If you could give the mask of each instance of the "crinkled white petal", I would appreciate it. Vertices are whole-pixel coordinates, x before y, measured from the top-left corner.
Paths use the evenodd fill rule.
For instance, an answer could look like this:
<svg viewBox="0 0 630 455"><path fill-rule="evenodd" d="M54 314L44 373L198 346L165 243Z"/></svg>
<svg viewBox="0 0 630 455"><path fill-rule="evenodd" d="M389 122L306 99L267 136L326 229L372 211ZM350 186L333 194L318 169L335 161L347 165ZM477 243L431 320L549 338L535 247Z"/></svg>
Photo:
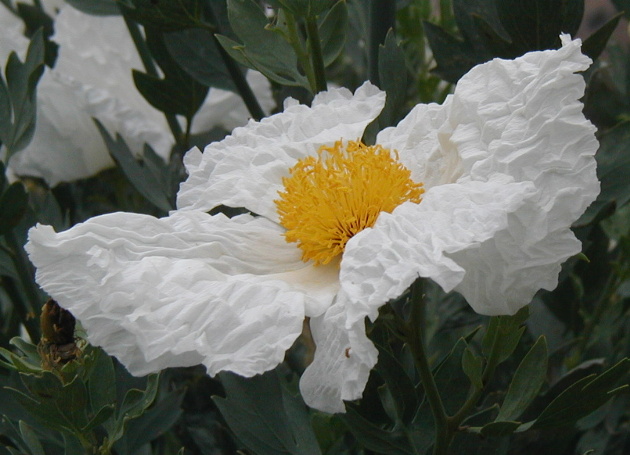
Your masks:
<svg viewBox="0 0 630 455"><path fill-rule="evenodd" d="M414 181L423 183L425 190L437 185L455 182L462 175L461 158L459 152L450 139L451 130L447 115L450 107L451 98L449 96L442 105L434 104L417 104L397 126L384 129L378 134L376 142L389 149L398 151L399 159L411 172L411 177Z"/></svg>
<svg viewBox="0 0 630 455"><path fill-rule="evenodd" d="M309 305L329 307L337 291L338 281L336 274L320 272L302 262L294 248L287 245L278 226L264 219L245 215L230 219L222 215L212 216L198 212L174 212L170 217L158 219L146 215L118 213L93 218L64 232L55 233L51 227L38 225L29 232L28 253L37 268L36 280L44 290L78 318L86 330L90 341L118 358L134 374L139 375L169 367L203 363L211 375L225 369L248 377L271 369L283 359L285 352L301 332L306 309Z"/></svg>
<svg viewBox="0 0 630 455"><path fill-rule="evenodd" d="M460 80L453 95L443 105L418 106L396 127L384 131L378 138L383 144L399 150L401 159L412 171L413 175L427 180L429 189L416 210L400 207L391 215L382 214L373 230L359 234L349 242L342 263L341 282L356 303L350 311L350 323L365 314L376 317L378 305L400 294L418 275L432 278L446 290L454 289L462 293L477 312L490 315L513 314L530 301L537 290L555 288L561 263L581 249L569 228L599 193L594 154L598 147L594 127L582 114L583 78L574 73L588 68L591 59L581 54L579 40L571 41L564 35L562 49L530 53L514 60L497 59L474 68ZM438 199L439 184L450 181L463 189L473 182L492 183L506 177L515 182L512 187L488 189L498 205L490 211L484 197L474 196L470 207L470 216L478 211L479 220L494 220L477 233L479 225L455 222L451 218L460 208L456 201ZM430 200L439 214L418 220ZM528 190L511 194L520 182ZM468 247L458 240L467 236L471 237Z"/></svg>
<svg viewBox="0 0 630 455"><path fill-rule="evenodd" d="M466 297L477 312L484 314L512 314L529 302L537 289L554 289L562 262L580 251L581 246L569 229L595 198L599 192L594 155L598 147L595 137L595 127L583 116L581 99L585 84L582 77L574 72L586 70L592 61L581 53L579 40L571 41L563 35L563 47L556 51L533 52L513 61L496 60L471 70L459 83L453 97L451 120L456 126L451 140L461 152L465 178L481 181L494 171L511 175L518 181L532 181L538 190L536 195L528 198L521 210L510 215L508 228L483 245L475 252L462 252L453 259L470 271L456 289ZM474 110L478 113L476 117L469 117Z"/></svg>
<svg viewBox="0 0 630 455"><path fill-rule="evenodd" d="M364 320L361 320L346 327L346 308L340 298L323 316L311 319L310 326L316 346L314 359L304 372L300 381L300 391L307 405L325 412L332 413L345 412L345 406L342 400L353 400L361 398L371 370L377 362L378 352L374 345L366 336Z"/></svg>
<svg viewBox="0 0 630 455"><path fill-rule="evenodd" d="M427 190L420 204L408 202L396 208L392 214L382 213L373 228L362 231L348 242L341 265L340 277L342 289L351 298L347 310L348 324L353 324L367 316L375 321L380 306L389 300L397 297L420 276L432 278L448 292L460 283L466 273L466 269L452 259L453 253L463 250L475 250L499 231L507 227L508 214L518 210L527 196L536 193L533 185L527 182L515 183L505 176L497 176L489 182L474 182L440 185Z"/></svg>
<svg viewBox="0 0 630 455"><path fill-rule="evenodd" d="M320 145L330 145L340 139L356 139L361 137L366 126L380 113L385 101L385 94L367 81L353 94L346 89L334 89L318 94L310 107L289 103L284 112L266 118L259 122L250 121L247 126L235 129L232 135L221 141L208 145L202 154L197 148L188 152L184 160L189 177L180 187L177 204L180 209L208 211L220 204L236 207L245 207L255 213L276 221L278 217L274 201L282 188L282 178L289 175L288 171L299 159L315 154Z"/></svg>

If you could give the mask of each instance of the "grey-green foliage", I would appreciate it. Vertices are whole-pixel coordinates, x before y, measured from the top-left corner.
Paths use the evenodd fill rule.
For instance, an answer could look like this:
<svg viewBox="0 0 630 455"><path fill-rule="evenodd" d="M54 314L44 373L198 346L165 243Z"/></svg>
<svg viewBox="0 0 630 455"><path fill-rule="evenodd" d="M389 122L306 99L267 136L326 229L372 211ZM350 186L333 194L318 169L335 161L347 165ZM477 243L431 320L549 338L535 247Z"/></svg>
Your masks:
<svg viewBox="0 0 630 455"><path fill-rule="evenodd" d="M5 78L0 77L0 140L7 150L6 161L15 153L27 146L34 133L36 121L36 90L37 84L44 71L45 50L44 45L43 32L40 28L33 36L29 45L25 61L21 62L16 53L11 51L4 72Z"/></svg>

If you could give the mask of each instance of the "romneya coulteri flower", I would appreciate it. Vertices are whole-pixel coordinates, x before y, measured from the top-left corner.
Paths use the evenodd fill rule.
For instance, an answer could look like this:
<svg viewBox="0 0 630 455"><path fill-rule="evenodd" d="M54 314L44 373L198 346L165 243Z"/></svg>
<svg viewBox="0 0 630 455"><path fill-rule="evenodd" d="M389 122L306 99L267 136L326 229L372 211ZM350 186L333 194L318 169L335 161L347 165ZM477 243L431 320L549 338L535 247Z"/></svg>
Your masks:
<svg viewBox="0 0 630 455"><path fill-rule="evenodd" d="M85 14L67 5L61 9L55 19L55 34L52 39L59 44L59 54L54 69L47 68L38 86L38 106L36 130L32 142L10 160L10 169L14 174L42 177L52 186L60 182L88 177L114 164L92 117L101 121L111 134L120 133L134 153L139 154L146 142L161 156L167 160L174 142L163 114L151 106L135 88L131 69L143 69L142 64L122 17L118 16L93 16ZM212 88L193 122L192 133L199 133L220 125L228 130L246 123L249 115L239 95L219 89ZM273 106L269 82L260 73L250 72L247 77L263 108L268 112ZM23 58L29 41L17 33L16 39L6 44L1 56L13 49ZM11 30L22 26L21 21L0 5L1 22L13 23Z"/></svg>
<svg viewBox="0 0 630 455"><path fill-rule="evenodd" d="M178 209L162 220L139 214L117 213L96 217L59 234L42 224L31 230L27 249L37 269L37 283L81 321L91 342L119 358L133 374L141 375L170 366L204 364L211 375L226 369L248 377L276 367L301 331L304 317L308 315L316 347L315 359L302 376L300 386L307 404L328 412L344 412L343 400L359 399L378 354L365 332L365 316L375 320L379 307L399 295L419 276L431 278L446 291L459 290L478 314L511 315L528 303L537 290L554 289L562 262L582 249L569 227L597 196L595 127L582 115L583 77L574 73L587 69L591 60L580 52L580 41L562 37L562 49L530 53L514 60L495 60L475 67L459 81L453 94L442 104L417 105L399 125L380 132L373 147L358 142L366 126L379 115L386 95L368 82L354 92L336 88L316 95L311 108L288 100L284 112L235 130L231 136L185 155L188 178L179 189ZM219 204L246 208L253 213L230 218L206 213Z"/></svg>

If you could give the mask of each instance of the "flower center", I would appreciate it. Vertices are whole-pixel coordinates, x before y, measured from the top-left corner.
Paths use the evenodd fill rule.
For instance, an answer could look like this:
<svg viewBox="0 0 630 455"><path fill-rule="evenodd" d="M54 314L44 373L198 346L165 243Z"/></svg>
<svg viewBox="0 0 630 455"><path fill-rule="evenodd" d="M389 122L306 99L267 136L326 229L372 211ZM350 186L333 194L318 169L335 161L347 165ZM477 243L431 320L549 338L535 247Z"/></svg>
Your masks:
<svg viewBox="0 0 630 455"><path fill-rule="evenodd" d="M331 147L321 146L316 156L309 156L297 162L289 171L291 175L283 179L284 191L279 192L280 198L275 201L282 226L286 228L285 239L289 242L297 242L302 253L302 261L313 260L316 265L327 264L343 252L348 240L363 229L373 226L381 212L391 212L399 205L407 201L419 203L424 190L421 183L416 183L410 178L411 172L398 161L398 154L380 146L367 146L359 141L350 141L345 144L340 140Z"/></svg>

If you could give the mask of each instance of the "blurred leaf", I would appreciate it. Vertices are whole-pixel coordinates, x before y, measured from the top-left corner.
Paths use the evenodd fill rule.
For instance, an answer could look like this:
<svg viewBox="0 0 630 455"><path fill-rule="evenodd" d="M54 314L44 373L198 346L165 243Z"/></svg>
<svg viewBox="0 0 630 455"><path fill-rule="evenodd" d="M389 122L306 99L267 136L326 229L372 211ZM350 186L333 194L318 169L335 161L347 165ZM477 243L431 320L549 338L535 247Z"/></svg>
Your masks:
<svg viewBox="0 0 630 455"><path fill-rule="evenodd" d="M202 105L208 92L208 88L198 82L181 68L173 58L167 49L162 33L154 29L145 29L147 43L152 55L164 73L164 79L133 69L133 77L137 89L149 103L157 109L167 114L174 115L181 115L190 120Z"/></svg>
<svg viewBox="0 0 630 455"><path fill-rule="evenodd" d="M115 403L116 399L116 386L114 368L112 359L100 348L95 350L96 359L88 381L87 382L91 408L93 412L99 412L105 407Z"/></svg>
<svg viewBox="0 0 630 455"><path fill-rule="evenodd" d="M308 82L304 76L298 71L297 58L291 45L279 34L267 29L268 21L263 11L254 0L228 0L228 12L230 23L234 32L243 43L241 44L223 35L216 35L219 42L232 58L249 68L258 70L270 79L282 85L299 86L309 88Z"/></svg>
<svg viewBox="0 0 630 455"><path fill-rule="evenodd" d="M558 48L560 44L559 33L575 35L580 25L584 9L584 0L506 0L502 1L486 0L452 0L455 19L464 40L459 40L440 27L427 22L424 23L426 35L437 63L434 72L445 80L454 83L475 65L485 62L494 57L514 58L531 51ZM593 44L603 38L607 31L602 31L599 37L593 39Z"/></svg>
<svg viewBox="0 0 630 455"><path fill-rule="evenodd" d="M612 0L612 2L616 7L619 11L623 12L626 18L630 19L630 0Z"/></svg>
<svg viewBox="0 0 630 455"><path fill-rule="evenodd" d="M164 35L165 44L174 60L193 78L204 85L210 87L215 87L235 92L236 88L221 56L215 40L209 31L197 28L171 32Z"/></svg>
<svg viewBox="0 0 630 455"><path fill-rule="evenodd" d="M27 37L32 37L38 30L42 29L44 38L45 60L46 66L53 67L57 57L59 45L49 39L54 33L53 19L44 11L36 6L21 2L16 3L18 13L26 25L26 29L25 33Z"/></svg>
<svg viewBox="0 0 630 455"><path fill-rule="evenodd" d="M626 121L609 130L600 137L600 147L596 155L598 179L601 183L601 190L595 202L590 205L583 216L575 224L582 225L590 223L604 207L613 202L618 209L630 201L630 185L628 185L627 176L630 171L630 121Z"/></svg>
<svg viewBox="0 0 630 455"><path fill-rule="evenodd" d="M348 407L346 413L340 416L349 428L354 436L362 446L369 450L379 453L391 455L412 455L414 451L404 433L400 429L392 430L385 430L367 420L351 407Z"/></svg>
<svg viewBox="0 0 630 455"><path fill-rule="evenodd" d="M79 430L83 433L90 432L95 428L103 424L113 416L115 411L115 406L113 403L99 409L96 413L86 425Z"/></svg>
<svg viewBox="0 0 630 455"><path fill-rule="evenodd" d="M141 416L129 422L124 437L118 442L125 442L126 453L134 453L145 444L154 440L171 428L180 417L182 413L181 404L184 397L184 390L170 393L158 401ZM116 444L116 449L121 444Z"/></svg>
<svg viewBox="0 0 630 455"><path fill-rule="evenodd" d="M517 346L525 329L522 325L527 319L529 315L529 311L528 307L524 307L512 316L500 316L491 318L482 341L482 351L487 358L490 354L496 336L500 341L498 363L502 363L513 353Z"/></svg>
<svg viewBox="0 0 630 455"><path fill-rule="evenodd" d="M268 3L276 8L283 8L288 10L295 15L299 17L308 18L315 17L331 7L336 0L269 0Z"/></svg>
<svg viewBox="0 0 630 455"><path fill-rule="evenodd" d="M8 187L0 196L0 235L4 235L13 229L20 221L26 212L28 205L28 196L21 182L15 182Z"/></svg>
<svg viewBox="0 0 630 455"><path fill-rule="evenodd" d="M40 28L33 36L30 42L26 58L23 64L14 51L10 55L5 69L6 83L0 76L0 140L7 150L5 162L15 153L28 145L34 132L36 117L36 86L44 70L44 45L43 32Z"/></svg>
<svg viewBox="0 0 630 455"><path fill-rule="evenodd" d="M552 401L536 420L532 428L548 428L572 425L578 420L586 416L604 404L614 395L630 388L628 384L615 388L620 381L624 378L627 382L630 371L630 359L626 358L601 374L588 376L567 387L556 399Z"/></svg>
<svg viewBox="0 0 630 455"><path fill-rule="evenodd" d="M340 55L344 48L346 39L346 35L348 27L348 11L346 1L337 1L333 7L328 12L319 23L319 33L324 62L325 67L330 65Z"/></svg>
<svg viewBox="0 0 630 455"><path fill-rule="evenodd" d="M402 365L396 357L381 345L377 344L379 352L378 361L376 368L379 374L383 379L393 399L399 421L409 424L413 418L419 404L415 386Z"/></svg>
<svg viewBox="0 0 630 455"><path fill-rule="evenodd" d="M143 415L155 399L157 392L160 374L150 374L147 379L145 390L135 389L128 389L116 414L116 422L105 426L108 433L108 438L110 443L116 442L124 435L128 422Z"/></svg>
<svg viewBox="0 0 630 455"><path fill-rule="evenodd" d="M521 415L537 395L540 388L544 382L547 372L547 346L545 337L541 336L522 360L513 377L506 396L495 421L511 421L521 416Z"/></svg>
<svg viewBox="0 0 630 455"><path fill-rule="evenodd" d="M469 345L464 351L462 358L462 369L472 384L478 389L484 388L483 387L482 375L484 362L482 357L475 355L475 354Z"/></svg>
<svg viewBox="0 0 630 455"><path fill-rule="evenodd" d="M226 393L226 398L212 397L215 403L231 429L246 447L259 455L293 454L298 455L321 454L311 427L304 423L309 421L306 405L296 403L283 390L276 371L271 371L248 379L232 373L224 372L219 374Z"/></svg>
<svg viewBox="0 0 630 455"><path fill-rule="evenodd" d="M382 90L386 91L387 96L385 105L378 118L379 130L397 124L401 119L404 113L404 109L407 99L407 86L408 78L404 52L397 43L395 34L390 30L385 39L384 45L379 46L378 58L379 80L379 85Z"/></svg>
<svg viewBox="0 0 630 455"><path fill-rule="evenodd" d="M202 22L202 2L207 0L179 0L175 1L171 0L164 1L148 0L116 0L125 15L145 26L159 28L162 32L177 30L199 26Z"/></svg>
<svg viewBox="0 0 630 455"><path fill-rule="evenodd" d="M481 435L485 437L493 437L504 436L509 435L513 433L521 426L521 422L503 421L495 421L483 426L480 431Z"/></svg>
<svg viewBox="0 0 630 455"><path fill-rule="evenodd" d="M129 181L144 197L158 208L166 212L174 208L174 203L172 195L168 194L170 187L166 183L166 175L168 175L168 167L164 164L157 173L143 160L137 160L121 136L118 133L115 140L111 137L103 125L96 119L94 119L97 126L113 159L117 162L127 177ZM149 154L156 154L148 147L144 150ZM154 164L156 160L151 160Z"/></svg>
<svg viewBox="0 0 630 455"><path fill-rule="evenodd" d="M455 414L459 409L467 397L469 389L469 381L462 369L462 358L467 347L466 341L461 337L446 357L441 361L434 374L436 383L438 387L445 409L450 414Z"/></svg>
<svg viewBox="0 0 630 455"><path fill-rule="evenodd" d="M582 45L582 52L594 61L598 58L605 48L610 37L616 28L623 13L619 13L612 18L585 40Z"/></svg>
<svg viewBox="0 0 630 455"><path fill-rule="evenodd" d="M30 450L30 455L45 455L44 450L34 430L27 424L23 421L19 421L19 429L23 440L26 444Z"/></svg>
<svg viewBox="0 0 630 455"><path fill-rule="evenodd" d="M120 10L115 0L64 0L77 9L87 14L94 15L100 15L104 16L113 15L121 15Z"/></svg>

